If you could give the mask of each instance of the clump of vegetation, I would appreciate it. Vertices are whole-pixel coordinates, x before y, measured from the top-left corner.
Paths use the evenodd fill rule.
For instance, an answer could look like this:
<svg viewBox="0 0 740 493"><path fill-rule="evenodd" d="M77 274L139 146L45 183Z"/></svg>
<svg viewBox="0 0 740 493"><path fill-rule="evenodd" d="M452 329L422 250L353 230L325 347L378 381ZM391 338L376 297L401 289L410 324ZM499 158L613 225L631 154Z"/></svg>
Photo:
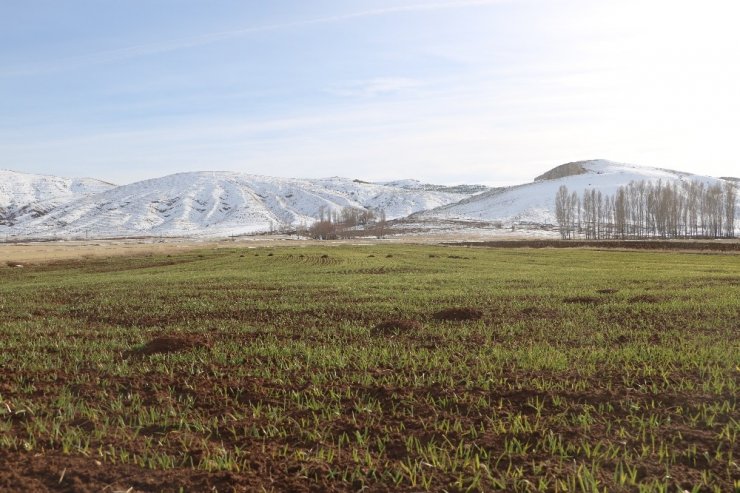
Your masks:
<svg viewBox="0 0 740 493"><path fill-rule="evenodd" d="M383 209L375 210L352 207L345 207L339 210L330 209L322 205L318 213L318 219L308 228L307 233L312 239L329 240L348 238L358 236L373 235L379 238L384 237L387 227L386 215Z"/></svg>
<svg viewBox="0 0 740 493"><path fill-rule="evenodd" d="M391 319L382 322L373 327L372 333L376 335L383 335L404 333L411 332L418 332L423 329L423 325L418 320L404 319Z"/></svg>
<svg viewBox="0 0 740 493"><path fill-rule="evenodd" d="M602 302L602 298L590 296L573 296L569 297L562 298L564 303L575 304L598 304Z"/></svg>

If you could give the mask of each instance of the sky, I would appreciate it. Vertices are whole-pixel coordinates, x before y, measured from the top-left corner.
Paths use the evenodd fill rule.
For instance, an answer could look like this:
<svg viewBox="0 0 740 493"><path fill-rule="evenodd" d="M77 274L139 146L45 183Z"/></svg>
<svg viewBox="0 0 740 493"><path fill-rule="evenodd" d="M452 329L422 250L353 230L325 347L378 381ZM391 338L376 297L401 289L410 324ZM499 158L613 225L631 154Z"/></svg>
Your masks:
<svg viewBox="0 0 740 493"><path fill-rule="evenodd" d="M170 0L0 0L0 168L23 172L100 178L118 185L183 171L226 170L285 177L342 176L367 180L414 179L441 184L474 183L505 185L527 182L548 169L570 161L599 158L717 176L740 176L740 28L740 4L729 0Z"/></svg>

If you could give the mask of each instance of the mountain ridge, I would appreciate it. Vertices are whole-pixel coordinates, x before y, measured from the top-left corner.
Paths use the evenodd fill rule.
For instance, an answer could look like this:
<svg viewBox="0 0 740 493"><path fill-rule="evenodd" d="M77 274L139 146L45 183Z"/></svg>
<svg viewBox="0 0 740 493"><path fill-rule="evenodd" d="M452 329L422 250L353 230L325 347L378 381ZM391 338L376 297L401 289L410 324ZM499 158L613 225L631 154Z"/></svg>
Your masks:
<svg viewBox="0 0 740 493"><path fill-rule="evenodd" d="M478 185L468 190L455 187L424 185L406 187L365 182L338 177L315 179L282 178L227 171L204 171L179 173L141 181L78 197L38 214L21 216L7 233L29 236L89 235L102 236L158 235L171 236L193 235L222 236L248 234L309 225L322 213L337 212L346 207L370 210L383 210L388 219L403 217L414 212L458 201L482 190Z"/></svg>
<svg viewBox="0 0 740 493"><path fill-rule="evenodd" d="M68 178L51 175L24 173L0 168L0 226L11 226L22 216L40 216L66 203L113 188L113 184L92 178Z"/></svg>
<svg viewBox="0 0 740 493"><path fill-rule="evenodd" d="M576 193L591 188L610 194L632 181L676 181L697 180L711 185L723 179L677 171L596 159L566 163L555 167L536 177L532 182L506 187L488 187L481 185L436 185L408 179L373 183L361 180L338 177L312 179L284 178L229 171L182 172L119 186L92 179L76 179L26 174L6 170L0 171L0 232L10 236L36 238L61 237L188 236L220 237L307 228L320 217L339 212L344 208L384 211L386 218L396 223L438 225L452 222L479 228L497 224L532 224L552 227L555 223L554 200L557 189L563 184Z"/></svg>

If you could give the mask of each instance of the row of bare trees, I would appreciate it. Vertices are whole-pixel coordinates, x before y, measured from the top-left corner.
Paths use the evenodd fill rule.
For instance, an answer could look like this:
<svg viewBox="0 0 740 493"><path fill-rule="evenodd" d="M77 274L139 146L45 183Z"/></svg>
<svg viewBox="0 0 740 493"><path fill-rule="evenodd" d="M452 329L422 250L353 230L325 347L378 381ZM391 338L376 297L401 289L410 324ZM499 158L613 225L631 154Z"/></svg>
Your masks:
<svg viewBox="0 0 740 493"><path fill-rule="evenodd" d="M555 196L555 214L561 238L566 239L581 237L589 239L603 239L705 237L717 238L724 237L734 237L737 194L735 186L731 183L709 185L700 181L674 182L659 182L639 181L620 187L612 196L593 189L585 189L581 198L575 191L570 193L565 185L560 187Z"/></svg>
<svg viewBox="0 0 740 493"><path fill-rule="evenodd" d="M308 228L308 235L315 239L328 239L349 238L357 235L361 232L373 234L380 238L385 235L386 225L386 215L383 209L374 210L346 207L339 210L327 208L323 206L319 208L318 220Z"/></svg>

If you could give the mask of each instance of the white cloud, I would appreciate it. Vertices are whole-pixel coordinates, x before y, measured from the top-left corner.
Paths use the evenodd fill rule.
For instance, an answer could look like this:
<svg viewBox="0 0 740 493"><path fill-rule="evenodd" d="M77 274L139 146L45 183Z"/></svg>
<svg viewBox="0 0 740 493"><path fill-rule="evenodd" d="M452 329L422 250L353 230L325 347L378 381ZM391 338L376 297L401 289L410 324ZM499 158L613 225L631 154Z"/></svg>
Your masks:
<svg viewBox="0 0 740 493"><path fill-rule="evenodd" d="M420 80L402 77L379 77L366 80L358 81L347 81L337 84L329 89L330 93L345 97L362 98L370 98L378 96L395 94L408 92L410 90L419 88L423 84Z"/></svg>

